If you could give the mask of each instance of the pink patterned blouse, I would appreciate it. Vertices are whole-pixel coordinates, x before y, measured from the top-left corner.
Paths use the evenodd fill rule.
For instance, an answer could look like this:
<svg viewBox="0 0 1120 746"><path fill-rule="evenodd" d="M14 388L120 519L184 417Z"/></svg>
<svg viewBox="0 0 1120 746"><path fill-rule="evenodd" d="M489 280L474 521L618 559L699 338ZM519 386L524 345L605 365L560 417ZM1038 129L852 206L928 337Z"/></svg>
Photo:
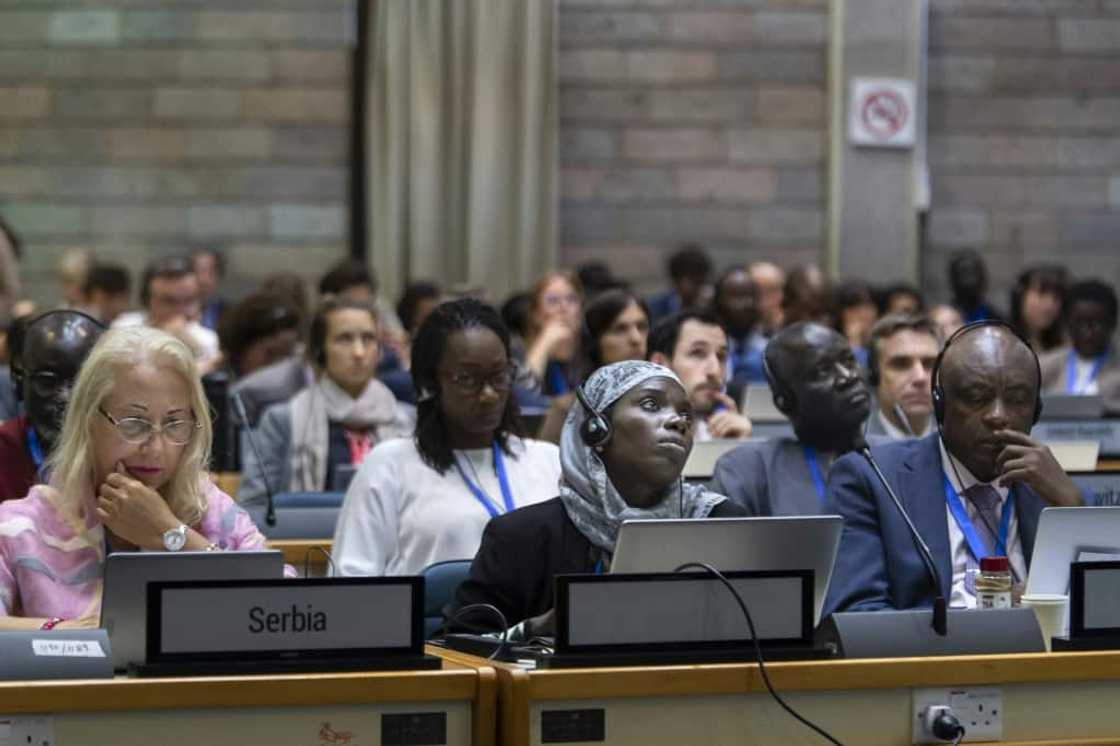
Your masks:
<svg viewBox="0 0 1120 746"><path fill-rule="evenodd" d="M94 511L92 498L83 503L84 518L61 512L57 504L58 492L44 485L33 486L26 498L0 502L0 615L72 619L99 615L102 591L102 569L105 547L105 532ZM257 550L266 548L266 540L246 512L213 484L209 484L206 497L208 507L195 530L224 550Z"/></svg>

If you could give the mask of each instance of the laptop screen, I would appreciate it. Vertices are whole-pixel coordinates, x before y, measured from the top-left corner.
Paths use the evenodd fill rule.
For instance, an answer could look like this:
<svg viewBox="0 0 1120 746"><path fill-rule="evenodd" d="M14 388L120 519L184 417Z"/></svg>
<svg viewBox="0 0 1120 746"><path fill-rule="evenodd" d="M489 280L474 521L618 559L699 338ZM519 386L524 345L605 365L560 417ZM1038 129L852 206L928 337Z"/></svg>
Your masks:
<svg viewBox="0 0 1120 746"><path fill-rule="evenodd" d="M423 654L423 579L419 577L356 577L246 581L165 582L148 586L148 663L222 659L232 654L243 659L331 659Z"/></svg>

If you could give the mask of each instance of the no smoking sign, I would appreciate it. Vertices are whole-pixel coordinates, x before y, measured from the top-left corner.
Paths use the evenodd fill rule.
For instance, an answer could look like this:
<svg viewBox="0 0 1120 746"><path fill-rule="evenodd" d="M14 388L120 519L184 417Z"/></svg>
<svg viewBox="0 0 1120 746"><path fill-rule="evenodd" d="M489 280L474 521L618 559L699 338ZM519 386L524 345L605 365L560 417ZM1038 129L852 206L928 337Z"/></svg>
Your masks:
<svg viewBox="0 0 1120 746"><path fill-rule="evenodd" d="M914 109L914 83L905 79L869 78L854 78L851 84L851 94L849 109L849 139L854 145L904 148L913 146L915 138Z"/></svg>

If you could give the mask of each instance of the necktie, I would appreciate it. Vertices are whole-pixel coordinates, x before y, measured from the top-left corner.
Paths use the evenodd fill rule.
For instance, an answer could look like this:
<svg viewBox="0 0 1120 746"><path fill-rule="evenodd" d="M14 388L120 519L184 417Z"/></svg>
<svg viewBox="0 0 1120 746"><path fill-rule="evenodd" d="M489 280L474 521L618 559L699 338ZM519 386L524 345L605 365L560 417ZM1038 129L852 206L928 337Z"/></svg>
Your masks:
<svg viewBox="0 0 1120 746"><path fill-rule="evenodd" d="M974 525L977 533L987 549L987 556L998 554L997 541L997 533L999 522L1000 497L996 489L987 484L977 484L964 491L964 495L975 508L978 515Z"/></svg>

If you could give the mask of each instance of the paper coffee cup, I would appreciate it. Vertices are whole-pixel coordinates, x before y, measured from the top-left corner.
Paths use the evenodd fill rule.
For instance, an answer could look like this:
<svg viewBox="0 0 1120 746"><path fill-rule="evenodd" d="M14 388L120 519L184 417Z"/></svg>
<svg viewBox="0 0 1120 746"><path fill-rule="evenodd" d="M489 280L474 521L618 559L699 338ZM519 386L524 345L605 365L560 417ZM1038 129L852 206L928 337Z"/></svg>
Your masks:
<svg viewBox="0 0 1120 746"><path fill-rule="evenodd" d="M1033 609L1039 624L1047 652L1051 651L1051 638L1063 635L1066 627L1068 596L1063 594L1024 594L1021 599L1021 605Z"/></svg>

